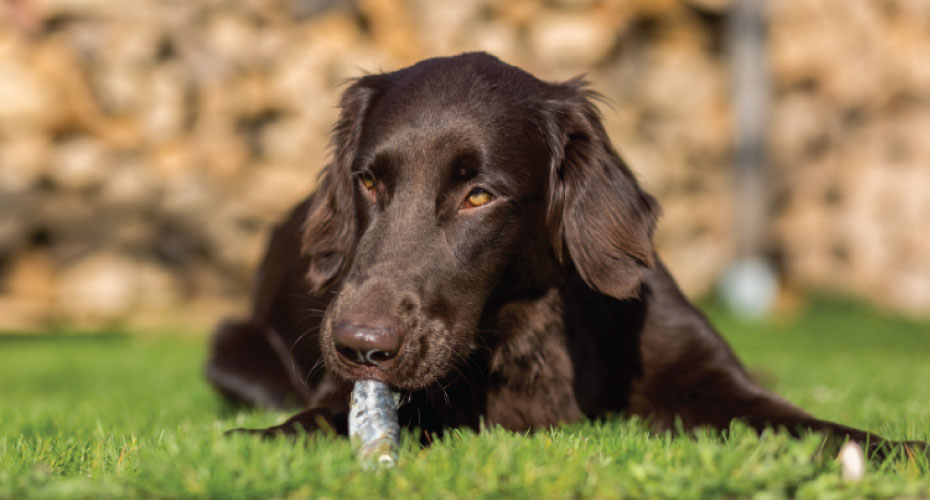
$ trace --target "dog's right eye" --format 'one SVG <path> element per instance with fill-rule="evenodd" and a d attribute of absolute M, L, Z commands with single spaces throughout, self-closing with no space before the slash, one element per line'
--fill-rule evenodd
<path fill-rule="evenodd" d="M 378 192 L 377 179 L 372 173 L 366 171 L 355 173 L 359 181 L 370 201 L 377 201 Z"/>
<path fill-rule="evenodd" d="M 366 190 L 370 190 L 374 189 L 376 183 L 376 179 L 371 173 L 367 172 L 361 172 L 357 175 L 362 185 Z"/>

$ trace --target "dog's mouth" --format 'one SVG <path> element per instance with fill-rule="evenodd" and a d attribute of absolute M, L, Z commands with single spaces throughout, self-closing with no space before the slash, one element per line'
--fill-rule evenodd
<path fill-rule="evenodd" d="M 387 280 L 379 279 L 344 288 L 330 305 L 323 317 L 319 340 L 326 368 L 338 377 L 350 382 L 362 380 L 373 380 L 385 383 L 396 389 L 409 390 L 424 389 L 458 372 L 457 365 L 466 359 L 475 336 L 477 319 L 473 322 L 468 307 L 431 307 L 438 299 L 409 292 L 397 292 Z"/>
<path fill-rule="evenodd" d="M 339 364 L 337 371 L 340 376 L 352 382 L 364 380 L 373 380 L 385 383 L 392 386 L 398 386 L 393 375 L 388 371 L 375 366 L 358 366 L 350 365 L 340 359 L 337 363 Z"/>
<path fill-rule="evenodd" d="M 426 388 L 436 380 L 432 377 L 412 376 L 406 376 L 399 373 L 394 369 L 383 369 L 377 366 L 361 366 L 351 365 L 340 359 L 337 359 L 335 369 L 336 374 L 348 381 L 353 382 L 365 380 L 373 380 L 385 383 L 396 391 L 411 391 Z"/>
<path fill-rule="evenodd" d="M 393 364 L 385 366 L 385 361 L 391 361 L 376 353 L 361 354 L 356 351 L 347 351 L 336 347 L 334 355 L 328 356 L 335 361 L 329 365 L 335 371 L 344 378 L 351 381 L 368 380 L 374 380 L 394 385 L 399 382 L 397 372 Z M 403 354 L 399 353 L 395 358 L 400 358 Z M 395 359 L 392 361 L 398 361 L 401 359 Z"/>

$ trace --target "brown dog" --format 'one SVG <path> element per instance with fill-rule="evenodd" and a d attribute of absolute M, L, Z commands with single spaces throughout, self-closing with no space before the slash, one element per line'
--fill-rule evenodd
<path fill-rule="evenodd" d="M 879 436 L 817 419 L 758 386 L 701 313 L 687 302 L 655 253 L 650 239 L 659 209 L 654 199 L 642 190 L 609 141 L 584 82 L 546 83 L 485 53 L 427 60 L 398 71 L 361 77 L 343 94 L 341 116 L 333 132 L 333 160 L 325 168 L 318 188 L 274 232 L 255 287 L 253 310 L 246 321 L 226 321 L 217 330 L 208 367 L 208 378 L 226 395 L 242 402 L 273 407 L 296 405 L 310 409 L 265 433 L 317 428 L 323 418 L 344 433 L 351 380 L 378 379 L 405 393 L 400 424 L 436 433 L 454 425 L 478 428 L 480 420 L 520 432 L 620 412 L 645 417 L 658 429 L 670 428 L 678 418 L 687 429 L 703 425 L 725 430 L 734 418 L 759 429 L 772 425 L 798 432 L 809 429 L 868 443 L 873 450 L 889 443 Z"/>

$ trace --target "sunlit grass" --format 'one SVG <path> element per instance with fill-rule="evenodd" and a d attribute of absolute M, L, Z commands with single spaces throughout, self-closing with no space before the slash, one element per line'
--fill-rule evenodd
<path fill-rule="evenodd" d="M 619 419 L 575 425 L 528 436 L 493 430 L 485 433 L 455 432 L 427 449 L 406 440 L 397 470 L 367 473 L 358 468 L 347 440 L 321 436 L 265 441 L 248 436 L 223 437 L 222 431 L 235 426 L 267 426 L 285 417 L 282 413 L 234 410 L 223 403 L 202 380 L 205 339 L 104 336 L 0 340 L 0 498 L 54 497 L 227 498 L 683 498 L 835 498 L 930 497 L 930 463 L 924 458 L 871 465 L 862 483 L 843 483 L 833 457 L 820 455 L 817 435 L 799 441 L 774 432 L 760 436 L 737 424 L 725 438 L 707 433 L 691 437 L 649 434 L 641 423 Z M 823 302 L 811 313 L 761 324 L 742 323 L 711 308 L 712 316 L 748 366 L 772 388 L 817 415 L 898 438 L 930 440 L 930 329 L 928 325 L 886 317 L 848 303 Z"/>

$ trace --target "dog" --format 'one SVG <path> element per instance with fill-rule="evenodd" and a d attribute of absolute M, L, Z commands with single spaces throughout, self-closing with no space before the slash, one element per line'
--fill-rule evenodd
<path fill-rule="evenodd" d="M 795 434 L 811 431 L 867 444 L 872 453 L 898 443 L 867 432 L 815 418 L 756 384 L 705 316 L 684 297 L 654 249 L 651 238 L 660 209 L 611 145 L 594 104 L 600 98 L 580 79 L 550 84 L 485 53 L 427 59 L 402 70 L 359 77 L 343 92 L 340 116 L 332 132 L 332 160 L 323 169 L 317 189 L 274 230 L 258 274 L 248 319 L 223 321 L 215 332 L 206 371 L 213 385 L 235 402 L 274 408 L 307 408 L 283 424 L 254 432 L 271 435 L 328 428 L 345 435 L 351 382 L 367 378 L 382 381 L 404 394 L 398 414 L 402 426 L 421 429 L 426 437 L 454 427 L 498 426 L 524 432 L 618 413 L 642 417 L 656 430 L 704 427 L 725 430 L 737 419 L 756 429 L 783 428 Z"/>

